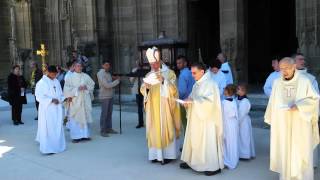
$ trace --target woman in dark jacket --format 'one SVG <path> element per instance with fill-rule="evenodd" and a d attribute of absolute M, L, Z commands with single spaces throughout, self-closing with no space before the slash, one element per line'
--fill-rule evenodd
<path fill-rule="evenodd" d="M 20 71 L 20 66 L 16 65 L 12 67 L 12 72 L 8 77 L 8 90 L 9 102 L 12 107 L 12 118 L 14 125 L 24 124 L 21 120 L 22 108 L 23 104 L 27 103 L 25 90 L 27 86 L 27 84 L 23 76 L 21 76 Z"/>

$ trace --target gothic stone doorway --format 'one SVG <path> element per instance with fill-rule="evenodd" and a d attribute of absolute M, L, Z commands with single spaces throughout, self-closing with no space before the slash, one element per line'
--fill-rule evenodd
<path fill-rule="evenodd" d="M 269 73 L 272 72 L 271 63 L 272 58 L 276 56 L 280 57 L 289 56 L 296 51 L 297 47 L 295 24 L 295 0 L 284 0 L 280 1 L 274 0 L 248 0 L 248 37 L 248 71 L 249 83 L 254 85 L 263 84 Z"/>
<path fill-rule="evenodd" d="M 214 1 L 206 0 L 189 0 L 187 5 L 188 17 L 188 56 L 191 61 L 199 61 L 199 48 L 201 51 L 201 56 L 204 62 L 204 63 L 208 64 L 220 51 L 220 34 L 219 11 L 219 0 Z"/>

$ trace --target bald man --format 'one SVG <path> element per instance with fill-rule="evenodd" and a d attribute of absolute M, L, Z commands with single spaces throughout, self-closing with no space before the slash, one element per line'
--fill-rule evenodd
<path fill-rule="evenodd" d="M 296 68 L 295 60 L 287 57 L 281 60 L 279 64 L 281 75 L 281 77 L 275 80 L 265 115 L 265 122 L 271 126 L 270 155 L 270 168 L 271 170 L 280 174 L 280 180 L 314 180 L 313 159 L 313 150 L 319 143 L 319 129 L 317 128 L 319 108 L 319 95 L 312 85 L 312 83 L 308 77 L 304 74 L 299 72 Z"/>

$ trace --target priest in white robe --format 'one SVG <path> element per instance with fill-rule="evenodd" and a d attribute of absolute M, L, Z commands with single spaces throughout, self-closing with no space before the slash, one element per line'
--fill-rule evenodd
<path fill-rule="evenodd" d="M 218 86 L 221 99 L 223 98 L 223 95 L 224 89 L 227 85 L 227 83 L 224 73 L 219 69 L 221 69 L 221 65 L 222 65 L 220 61 L 216 60 L 215 60 L 211 63 L 210 67 L 212 80 L 216 82 Z"/>
<path fill-rule="evenodd" d="M 144 81 L 140 89 L 141 92 L 144 97 L 144 102 L 146 114 L 146 133 L 149 151 L 149 160 L 155 163 L 160 162 L 163 164 L 167 164 L 178 157 L 178 138 L 180 134 L 181 125 L 180 112 L 180 108 L 176 101 L 178 97 L 178 90 L 176 86 L 176 78 L 175 73 L 164 64 L 161 63 L 160 56 L 160 51 L 155 47 L 147 49 L 146 55 L 151 67 L 151 72 L 149 72 L 143 80 Z"/>
<path fill-rule="evenodd" d="M 63 123 L 63 114 L 64 116 L 62 105 L 64 98 L 61 87 L 60 82 L 56 79 L 57 71 L 56 66 L 49 66 L 47 75 L 44 75 L 40 81 L 36 85 L 35 93 L 36 99 L 39 103 L 38 126 L 37 134 L 36 139 L 40 144 L 40 152 L 44 154 L 50 154 L 59 153 L 64 151 L 66 147 L 64 132 Z"/>
<path fill-rule="evenodd" d="M 92 121 L 92 108 L 93 92 L 95 83 L 87 74 L 82 72 L 83 65 L 79 60 L 75 64 L 75 72 L 71 76 L 66 79 L 64 87 L 64 94 L 65 98 L 68 98 L 68 102 L 66 104 L 66 108 L 68 112 L 69 116 L 68 127 L 70 130 L 70 135 L 73 143 L 77 143 L 83 141 L 91 140 L 90 138 L 89 125 Z"/>
<path fill-rule="evenodd" d="M 271 72 L 267 78 L 263 88 L 264 92 L 266 96 L 270 97 L 271 93 L 274 80 L 275 80 L 280 77 L 279 67 L 279 63 L 278 59 L 273 59 L 272 62 L 272 66 L 274 71 L 272 73 Z"/>
<path fill-rule="evenodd" d="M 208 176 L 217 174 L 224 168 L 223 151 L 223 128 L 221 104 L 219 90 L 217 84 L 212 79 L 209 71 L 205 73 L 205 65 L 200 63 L 198 64 L 193 64 L 191 69 L 193 77 L 196 81 L 189 97 L 184 104 L 187 109 L 187 120 L 188 120 L 181 160 L 185 162 L 180 164 L 180 168 L 185 169 L 191 168 L 196 171 L 203 172 Z"/>
<path fill-rule="evenodd" d="M 304 55 L 302 53 L 298 53 L 293 55 L 292 54 L 292 58 L 294 58 L 296 65 L 296 69 L 301 73 L 306 75 L 310 80 L 311 81 L 313 86 L 318 93 L 319 95 L 319 88 L 318 83 L 316 77 L 309 73 L 305 65 L 306 64 Z M 320 146 L 318 145 L 314 152 L 314 166 L 317 167 L 318 167 L 319 163 L 319 152 Z"/>
<path fill-rule="evenodd" d="M 315 148 L 319 143 L 318 115 L 319 111 L 319 96 L 308 77 L 296 70 L 295 61 L 291 58 L 285 58 L 280 61 L 280 69 L 282 77 L 276 80 L 274 84 L 265 115 L 265 122 L 271 125 L 270 170 L 280 173 L 280 180 L 314 180 L 313 157 L 313 152 Z"/>
<path fill-rule="evenodd" d="M 224 73 L 226 80 L 227 85 L 229 84 L 233 84 L 233 77 L 231 68 L 229 64 L 226 60 L 226 56 L 222 53 L 219 53 L 217 57 L 218 60 L 222 63 L 221 68 L 220 70 Z"/>

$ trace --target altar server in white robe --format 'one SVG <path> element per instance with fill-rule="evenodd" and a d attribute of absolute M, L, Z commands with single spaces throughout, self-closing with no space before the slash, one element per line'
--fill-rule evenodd
<path fill-rule="evenodd" d="M 75 64 L 75 72 L 71 76 L 66 79 L 64 87 L 64 94 L 65 98 L 68 98 L 68 102 L 67 107 L 69 114 L 69 119 L 68 126 L 70 130 L 70 135 L 73 143 L 77 143 L 81 141 L 85 141 L 90 140 L 90 134 L 88 126 L 92 121 L 92 108 L 93 92 L 95 83 L 87 74 L 82 72 L 82 64 L 79 60 Z"/>
<path fill-rule="evenodd" d="M 224 74 L 220 69 L 221 69 L 221 62 L 219 60 L 215 60 L 211 63 L 210 67 L 212 80 L 216 82 L 219 88 L 220 96 L 222 98 L 223 98 L 224 88 L 226 87 L 227 83 L 226 78 Z"/>
<path fill-rule="evenodd" d="M 225 87 L 224 94 L 225 98 L 222 102 L 223 122 L 224 128 L 224 165 L 230 169 L 235 169 L 239 161 L 239 127 L 238 110 L 236 101 L 234 98 L 234 96 L 236 92 L 236 86 L 230 84 Z"/>
<path fill-rule="evenodd" d="M 251 119 L 249 115 L 251 104 L 248 98 L 247 97 L 247 86 L 244 84 L 240 84 L 237 88 L 237 96 L 238 94 L 237 101 L 238 106 L 239 124 L 239 155 L 240 159 L 245 160 L 247 160 L 255 157 L 255 150 L 252 129 Z"/>
<path fill-rule="evenodd" d="M 226 60 L 226 56 L 222 53 L 219 53 L 217 57 L 218 60 L 222 63 L 220 71 L 221 70 L 224 74 L 226 79 L 226 83 L 229 84 L 233 84 L 233 78 L 232 71 L 229 64 Z"/>
<path fill-rule="evenodd" d="M 36 139 L 40 144 L 40 152 L 44 154 L 48 154 L 59 153 L 65 150 L 66 147 L 65 140 L 63 124 L 63 114 L 64 116 L 62 105 L 64 99 L 60 83 L 56 78 L 57 72 L 56 66 L 49 66 L 47 75 L 44 75 L 40 81 L 36 85 L 35 93 L 36 99 L 39 103 L 38 129 Z"/>
<path fill-rule="evenodd" d="M 292 58 L 294 58 L 296 64 L 296 68 L 299 72 L 304 74 L 309 78 L 312 83 L 313 86 L 318 93 L 319 95 L 319 88 L 317 80 L 315 76 L 314 76 L 310 73 L 308 73 L 308 71 L 305 65 L 306 65 L 305 58 L 303 54 L 302 53 L 298 53 L 293 55 L 292 54 Z M 319 166 L 319 152 L 320 146 L 318 145 L 314 152 L 314 166 L 317 167 Z"/>
<path fill-rule="evenodd" d="M 271 93 L 274 80 L 280 77 L 279 66 L 279 60 L 276 58 L 275 57 L 272 61 L 272 67 L 274 71 L 272 73 L 271 72 L 267 78 L 263 88 L 264 92 L 266 96 L 270 97 Z"/>
<path fill-rule="evenodd" d="M 313 150 L 319 143 L 318 115 L 319 111 L 319 96 L 308 77 L 296 70 L 295 61 L 291 58 L 285 58 L 280 61 L 280 69 L 282 77 L 275 81 L 272 92 L 265 115 L 265 122 L 271 125 L 270 162 L 270 170 L 280 173 L 280 180 L 314 180 L 313 157 Z"/>
<path fill-rule="evenodd" d="M 208 176 L 217 174 L 224 168 L 223 157 L 223 129 L 221 105 L 220 96 L 217 84 L 213 80 L 212 82 L 210 71 L 205 72 L 206 66 L 201 63 L 196 63 L 191 66 L 192 75 L 196 81 L 189 97 L 184 104 L 187 110 L 187 119 L 188 121 L 185 136 L 181 160 L 185 162 L 180 164 L 180 168 L 185 169 L 191 168 L 196 171 L 203 172 Z"/>

